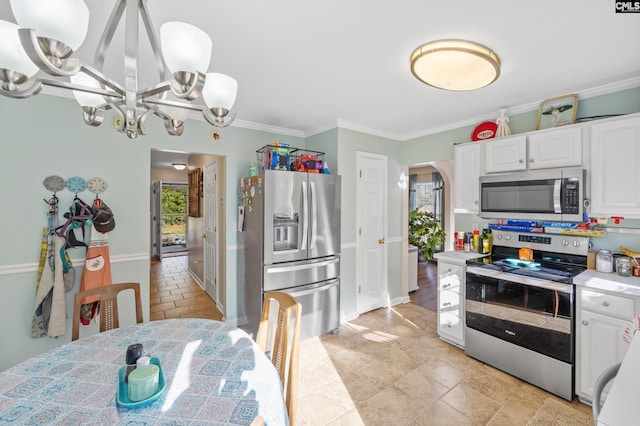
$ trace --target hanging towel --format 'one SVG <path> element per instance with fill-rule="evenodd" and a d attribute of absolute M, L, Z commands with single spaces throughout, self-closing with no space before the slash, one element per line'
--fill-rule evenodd
<path fill-rule="evenodd" d="M 35 305 L 35 310 L 32 322 L 32 337 L 42 337 L 46 336 L 55 337 L 65 334 L 66 330 L 66 316 L 65 283 L 64 271 L 61 254 L 64 253 L 64 248 L 66 244 L 65 239 L 54 234 L 49 234 L 47 238 L 47 252 L 46 256 L 48 260 L 44 265 L 40 281 L 37 287 Z"/>
<path fill-rule="evenodd" d="M 83 274 L 82 273 L 80 288 L 81 291 L 98 287 L 112 284 L 108 243 L 108 233 L 102 233 L 96 230 L 92 223 L 90 242 L 87 251 Z M 81 324 L 88 325 L 95 315 L 98 308 L 97 302 L 99 298 L 95 296 L 85 298 L 82 302 L 83 306 L 81 307 L 80 318 Z"/>

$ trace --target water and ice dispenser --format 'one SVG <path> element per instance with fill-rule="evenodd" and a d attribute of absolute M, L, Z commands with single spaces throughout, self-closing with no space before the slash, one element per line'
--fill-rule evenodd
<path fill-rule="evenodd" d="M 273 232 L 274 240 L 273 245 L 274 251 L 295 250 L 299 249 L 298 228 L 299 230 L 299 217 L 298 213 L 275 213 L 273 219 Z"/>

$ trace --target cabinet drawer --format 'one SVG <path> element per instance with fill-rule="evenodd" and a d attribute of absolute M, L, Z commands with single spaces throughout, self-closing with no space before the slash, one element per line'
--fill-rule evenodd
<path fill-rule="evenodd" d="M 634 315 L 634 300 L 626 297 L 619 296 L 585 290 L 580 290 L 580 298 L 582 309 L 589 309 L 589 310 L 619 317 L 628 318 L 632 318 Z"/>
<path fill-rule="evenodd" d="M 438 287 L 440 290 L 459 291 L 461 283 L 464 278 L 464 269 L 462 266 L 446 263 L 438 263 Z"/>
<path fill-rule="evenodd" d="M 453 313 L 459 316 L 461 312 L 460 305 L 460 294 L 456 292 L 448 291 L 439 291 L 438 296 L 439 310 Z"/>
<path fill-rule="evenodd" d="M 439 324 L 439 333 L 446 337 L 452 338 L 459 343 L 463 342 L 464 334 L 464 325 L 462 319 L 458 316 L 451 313 L 445 312 L 438 312 Z"/>

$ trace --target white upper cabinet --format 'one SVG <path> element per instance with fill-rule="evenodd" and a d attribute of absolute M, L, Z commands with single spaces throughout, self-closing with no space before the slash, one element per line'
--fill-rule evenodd
<path fill-rule="evenodd" d="M 590 214 L 594 216 L 599 215 L 611 215 L 622 216 L 626 218 L 640 218 L 640 117 L 636 117 L 600 123 L 593 123 L 591 129 L 591 203 Z"/>
<path fill-rule="evenodd" d="M 526 135 L 519 135 L 517 136 L 507 137 L 493 140 L 493 138 L 484 142 L 485 152 L 485 169 L 486 173 L 514 171 L 526 170 L 527 166 L 526 159 Z"/>
<path fill-rule="evenodd" d="M 568 128 L 552 129 L 529 134 L 490 140 L 485 141 L 486 173 L 504 172 L 578 166 L 582 165 L 582 138 L 581 127 L 573 127 Z"/>
<path fill-rule="evenodd" d="M 572 127 L 564 129 L 555 129 L 551 131 L 530 134 L 528 137 L 529 152 L 528 157 L 528 165 L 529 169 L 539 169 L 563 167 L 581 166 L 583 157 L 582 148 L 582 131 L 581 127 Z"/>
<path fill-rule="evenodd" d="M 456 145 L 454 148 L 454 157 L 455 161 L 454 168 L 455 212 L 479 212 L 479 181 L 481 161 L 481 143 L 468 143 L 470 144 Z"/>

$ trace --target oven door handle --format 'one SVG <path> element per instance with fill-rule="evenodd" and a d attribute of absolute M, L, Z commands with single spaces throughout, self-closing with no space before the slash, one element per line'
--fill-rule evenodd
<path fill-rule="evenodd" d="M 557 179 L 554 181 L 553 200 L 554 208 L 554 212 L 560 214 L 562 213 L 561 198 L 562 179 Z"/>

